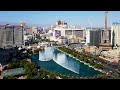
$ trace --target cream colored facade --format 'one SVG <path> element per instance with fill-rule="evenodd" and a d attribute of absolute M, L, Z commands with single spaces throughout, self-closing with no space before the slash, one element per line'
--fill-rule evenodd
<path fill-rule="evenodd" d="M 81 47 L 77 47 L 76 49 L 75 47 L 75 50 L 81 53 L 82 51 L 83 53 L 83 49 Z"/>
<path fill-rule="evenodd" d="M 89 52 L 89 53 L 97 55 L 99 52 L 98 48 L 95 46 L 88 46 L 88 44 L 85 48 L 84 46 L 85 52 Z"/>
<path fill-rule="evenodd" d="M 102 57 L 111 62 L 118 62 L 120 59 L 120 49 L 113 49 L 115 50 L 103 51 L 102 50 L 101 57 Z"/>
<path fill-rule="evenodd" d="M 61 42 L 60 38 L 63 37 L 67 38 L 69 43 L 79 43 L 83 41 L 84 41 L 84 28 L 75 28 L 73 25 L 73 27 L 66 25 L 55 25 L 53 29 L 52 27 L 50 31 L 49 29 L 49 33 L 52 33 L 51 37 L 50 35 L 50 40 L 54 41 L 58 41 L 59 42 L 60 41 Z M 56 32 L 60 33 L 60 35 L 58 36 L 56 36 Z"/>
<path fill-rule="evenodd" d="M 37 34 L 37 32 L 38 28 L 35 26 L 30 27 L 32 28 L 32 33 Z"/>
<path fill-rule="evenodd" d="M 120 24 L 116 23 L 117 24 L 113 24 L 111 28 L 111 44 L 113 45 L 114 44 L 115 47 L 116 45 L 120 46 Z M 114 37 L 113 35 L 114 33 Z M 115 43 L 113 43 L 113 42 L 114 42 Z"/>

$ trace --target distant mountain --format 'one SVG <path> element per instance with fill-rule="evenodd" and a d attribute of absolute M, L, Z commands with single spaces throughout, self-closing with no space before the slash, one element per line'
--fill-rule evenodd
<path fill-rule="evenodd" d="M 26 23 L 27 26 L 36 26 L 40 27 L 44 28 L 42 27 L 47 27 L 47 28 L 51 27 L 52 24 L 36 24 L 30 23 Z M 21 22 L 19 22 L 15 23 L 17 22 L 7 21 L 0 21 L 0 24 L 19 24 Z M 77 28 L 80 28 L 85 26 L 77 25 L 73 25 Z M 103 27 L 94 27 L 94 26 L 91 28 L 105 28 Z M 88 27 L 86 28 L 90 28 L 92 27 Z M 112 27 L 107 27 L 110 28 Z"/>
<path fill-rule="evenodd" d="M 20 24 L 18 23 L 7 21 L 0 21 L 0 24 Z"/>
<path fill-rule="evenodd" d="M 27 26 L 32 26 L 45 27 L 50 27 L 52 25 L 50 24 L 38 24 L 26 23 Z M 17 22 L 5 21 L 0 21 L 0 24 L 19 24 L 21 22 L 15 23 Z"/>
<path fill-rule="evenodd" d="M 30 23 L 26 25 L 30 26 L 34 26 L 43 27 L 51 27 L 51 24 L 30 24 Z"/>

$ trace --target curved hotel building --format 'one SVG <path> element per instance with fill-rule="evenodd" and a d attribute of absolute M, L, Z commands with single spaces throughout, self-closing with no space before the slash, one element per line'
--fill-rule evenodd
<path fill-rule="evenodd" d="M 77 27 L 66 25 L 68 24 L 63 21 L 58 21 L 57 20 L 56 25 L 52 26 L 50 31 L 48 32 L 52 35 L 50 35 L 50 40 L 57 41 L 60 43 L 66 43 L 67 42 L 69 44 L 74 43 L 78 43 L 85 42 L 84 33 L 85 29 L 83 28 L 75 28 Z"/>

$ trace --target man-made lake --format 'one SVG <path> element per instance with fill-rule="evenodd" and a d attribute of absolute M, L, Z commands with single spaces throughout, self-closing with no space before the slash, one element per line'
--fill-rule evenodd
<path fill-rule="evenodd" d="M 45 50 L 41 52 L 37 53 L 39 54 L 34 54 L 32 57 L 32 61 L 36 64 L 45 68 L 51 71 L 52 71 L 63 74 L 76 76 L 80 77 L 78 76 L 82 77 L 80 76 L 84 77 L 89 76 L 87 77 L 92 76 L 99 74 L 101 74 L 101 72 L 100 72 L 96 70 L 95 70 L 87 65 L 84 64 L 69 56 L 59 51 L 53 47 L 45 47 Z"/>

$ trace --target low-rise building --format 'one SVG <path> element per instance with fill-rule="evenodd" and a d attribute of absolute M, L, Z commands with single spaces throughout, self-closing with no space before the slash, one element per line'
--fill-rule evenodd
<path fill-rule="evenodd" d="M 8 76 L 12 76 L 25 74 L 25 69 L 23 68 L 16 68 L 14 69 L 10 69 L 6 70 L 1 73 L 1 76 L 5 77 Z"/>
<path fill-rule="evenodd" d="M 83 49 L 81 47 L 77 47 L 76 49 L 75 47 L 75 50 L 81 53 L 83 52 Z"/>
<path fill-rule="evenodd" d="M 90 53 L 94 55 L 97 55 L 99 53 L 99 49 L 95 46 L 90 46 L 88 45 L 84 47 L 85 51 L 85 52 Z"/>
<path fill-rule="evenodd" d="M 27 79 L 27 76 L 21 76 L 16 79 Z"/>
<path fill-rule="evenodd" d="M 45 33 L 46 34 L 40 34 L 41 39 L 49 39 L 49 34 Z"/>
<path fill-rule="evenodd" d="M 84 47 L 86 45 L 83 43 L 79 43 L 81 44 L 71 44 L 70 43 L 69 48 L 74 49 L 78 49 L 79 47 L 79 49 Z"/>
<path fill-rule="evenodd" d="M 120 59 L 120 49 L 115 49 L 107 51 L 102 51 L 101 53 L 101 57 L 102 57 L 111 62 L 118 62 Z"/>

